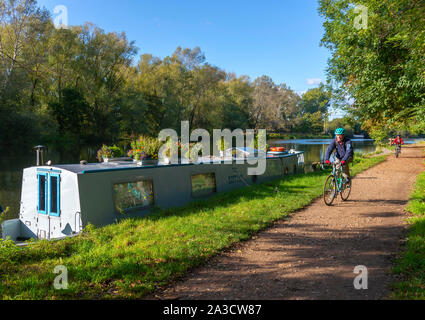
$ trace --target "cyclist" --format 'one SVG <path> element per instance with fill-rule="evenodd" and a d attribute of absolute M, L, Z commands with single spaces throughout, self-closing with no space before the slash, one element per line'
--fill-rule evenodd
<path fill-rule="evenodd" d="M 401 154 L 401 145 L 404 145 L 404 142 L 402 138 L 401 139 L 401 135 L 397 135 L 395 139 L 393 140 L 392 145 L 395 145 L 399 147 L 400 152 Z"/>
<path fill-rule="evenodd" d="M 353 160 L 354 153 L 352 144 L 350 139 L 345 137 L 345 128 L 338 128 L 335 132 L 336 137 L 330 144 L 327 150 L 325 157 L 325 163 L 330 165 L 330 156 L 333 151 L 336 150 L 336 159 L 335 164 L 336 162 L 337 167 L 342 165 L 342 174 L 345 180 L 344 183 L 348 183 L 351 178 L 348 164 Z"/>

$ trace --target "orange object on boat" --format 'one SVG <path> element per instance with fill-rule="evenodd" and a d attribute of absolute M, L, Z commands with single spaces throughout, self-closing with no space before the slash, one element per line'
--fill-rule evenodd
<path fill-rule="evenodd" d="M 283 147 L 272 147 L 271 146 L 270 151 L 275 152 L 284 152 L 286 149 Z"/>

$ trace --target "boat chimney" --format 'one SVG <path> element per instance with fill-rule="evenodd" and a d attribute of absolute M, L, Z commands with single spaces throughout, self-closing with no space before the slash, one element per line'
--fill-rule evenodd
<path fill-rule="evenodd" d="M 43 146 L 40 145 L 33 148 L 36 149 L 37 158 L 37 162 L 36 165 L 38 166 L 42 166 L 44 163 L 43 154 L 44 156 L 44 150 L 47 148 L 44 146 Z"/>

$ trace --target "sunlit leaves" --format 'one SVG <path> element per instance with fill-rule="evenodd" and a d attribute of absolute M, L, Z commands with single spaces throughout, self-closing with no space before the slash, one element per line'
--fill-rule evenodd
<path fill-rule="evenodd" d="M 395 129 L 401 126 L 408 129 L 415 130 L 423 126 L 423 112 L 425 101 L 425 85 L 424 81 L 425 57 L 425 51 L 424 40 L 424 30 L 425 18 L 423 14 L 425 3 L 412 0 L 392 0 L 386 1 L 368 0 L 358 1 L 336 0 L 321 0 L 319 12 L 325 19 L 324 23 L 325 33 L 321 43 L 332 51 L 332 56 L 329 62 L 329 76 L 336 88 L 336 96 L 341 104 L 354 116 L 363 121 L 364 126 L 370 129 L 376 126 L 385 126 L 389 129 Z M 368 10 L 368 27 L 364 30 L 357 30 L 354 26 L 354 20 L 356 16 L 354 9 L 356 5 L 365 5 Z M 355 99 L 354 105 L 345 102 L 347 96 Z"/>

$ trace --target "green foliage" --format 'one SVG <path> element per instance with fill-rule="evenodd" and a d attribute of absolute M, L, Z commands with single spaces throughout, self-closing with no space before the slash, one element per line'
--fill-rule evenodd
<path fill-rule="evenodd" d="M 299 133 L 294 134 L 276 133 L 268 133 L 267 135 L 267 139 L 273 140 L 280 139 L 286 140 L 303 139 L 326 139 L 330 138 L 330 134 L 325 134 Z"/>
<path fill-rule="evenodd" d="M 93 233 L 96 229 L 94 225 L 90 223 L 88 223 L 84 228 L 83 232 L 85 233 L 83 234 L 88 234 Z"/>
<path fill-rule="evenodd" d="M 376 144 L 381 145 L 385 144 L 384 143 L 385 138 L 386 139 L 388 135 L 388 131 L 384 128 L 380 127 L 373 127 L 370 131 L 370 135 L 372 139 L 374 139 Z"/>
<path fill-rule="evenodd" d="M 320 84 L 319 88 L 314 88 L 309 90 L 303 94 L 299 103 L 299 107 L 302 114 L 311 114 L 320 113 L 323 117 L 327 113 L 330 106 L 331 92 L 326 88 L 324 84 Z"/>
<path fill-rule="evenodd" d="M 215 128 L 244 129 L 251 128 L 286 133 L 294 131 L 300 122 L 302 134 L 317 134 L 320 130 L 319 118 L 325 120 L 328 107 L 328 91 L 323 86 L 309 91 L 301 98 L 283 83 L 277 85 L 270 77 L 262 76 L 252 81 L 246 76 L 238 77 L 206 62 L 205 55 L 198 46 L 192 49 L 178 47 L 174 53 L 161 59 L 150 54 L 142 54 L 136 66 L 137 52 L 134 42 L 128 40 L 124 33 L 107 32 L 89 23 L 64 29 L 56 29 L 48 12 L 37 7 L 36 0 L 2 1 L 4 6 L 0 20 L 0 119 L 5 130 L 0 137 L 0 144 L 16 144 L 46 141 L 67 144 L 98 144 L 103 141 L 112 144 L 122 140 L 131 140 L 141 135 L 155 137 L 163 127 L 180 130 L 181 121 L 188 120 L 191 128 L 203 128 L 210 131 Z M 303 119 L 304 114 L 314 114 Z"/>
<path fill-rule="evenodd" d="M 320 6 L 319 11 L 324 19 L 325 33 L 322 40 L 322 44 L 331 50 L 332 56 L 329 63 L 329 75 L 334 87 L 334 98 L 337 103 L 344 108 L 356 119 L 362 122 L 365 129 L 374 131 L 376 127 L 392 130 L 408 129 L 419 134 L 425 127 L 425 79 L 423 71 L 425 67 L 425 32 L 423 26 L 425 22 L 423 13 L 425 6 L 424 1 L 406 0 L 391 0 L 387 1 L 365 0 L 320 0 Z M 361 13 L 354 10 L 359 5 L 363 5 L 367 10 L 367 28 L 356 28 L 355 21 L 359 19 Z M 380 133 L 373 133 L 380 139 Z"/>
<path fill-rule="evenodd" d="M 0 212 L 0 227 L 1 225 L 5 220 L 6 218 L 6 216 L 8 213 L 10 209 L 9 207 L 6 207 L 3 212 Z"/>
<path fill-rule="evenodd" d="M 115 145 L 114 146 L 110 146 L 102 145 L 102 148 L 98 150 L 97 154 L 97 158 L 99 162 L 101 162 L 106 158 L 118 158 L 123 156 L 124 154 L 123 150 L 119 147 Z"/>
<path fill-rule="evenodd" d="M 7 133 L 11 138 L 2 135 L 0 143 L 11 142 L 18 142 L 21 136 L 30 137 L 25 142 L 30 144 L 32 139 L 49 138 L 53 135 L 60 136 L 78 143 L 83 139 L 87 141 L 112 140 L 119 134 L 121 120 L 120 105 L 128 101 L 124 85 L 124 76 L 130 67 L 132 57 L 136 52 L 134 44 L 128 42 L 124 34 L 108 33 L 90 24 L 63 29 L 56 29 L 48 12 L 39 8 L 34 0 L 2 1 L 0 20 L 0 102 L 0 117 L 3 125 L 7 125 Z"/>
<path fill-rule="evenodd" d="M 311 133 L 319 135 L 325 133 L 325 125 L 328 115 L 328 110 L 330 106 L 331 92 L 322 84 L 317 88 L 311 89 L 304 93 L 298 103 L 299 117 L 294 122 L 294 131 L 302 133 Z"/>
<path fill-rule="evenodd" d="M 69 134 L 79 138 L 84 127 L 87 126 L 90 115 L 90 107 L 77 89 L 63 89 L 60 93 L 60 97 L 59 102 L 49 102 L 49 108 L 52 112 L 58 124 L 59 133 L 60 135 Z"/>
<path fill-rule="evenodd" d="M 267 142 L 267 137 L 259 134 L 260 133 L 258 133 L 254 135 L 254 144 L 253 148 L 259 150 L 261 150 L 265 152 L 269 149 L 269 145 L 265 142 Z M 265 150 L 264 148 L 263 146 L 265 146 Z"/>
<path fill-rule="evenodd" d="M 292 176 L 266 183 L 219 194 L 209 199 L 195 202 L 184 207 L 157 211 L 144 218 L 123 220 L 118 223 L 101 228 L 96 228 L 90 225 L 85 228 L 83 234 L 77 237 L 54 242 L 42 241 L 31 243 L 26 247 L 19 247 L 10 242 L 0 242 L 0 298 L 5 299 L 53 299 L 105 299 L 133 299 L 140 298 L 186 273 L 190 269 L 200 265 L 223 250 L 240 241 L 248 239 L 274 222 L 307 205 L 322 193 L 324 179 L 329 173 L 326 171 Z M 52 284 L 57 275 L 52 271 L 56 265 L 67 265 L 69 277 L 69 289 L 56 291 Z M 351 168 L 353 175 L 385 160 L 385 156 L 363 159 Z M 279 187 L 279 194 L 275 193 L 275 187 Z"/>
<path fill-rule="evenodd" d="M 284 84 L 276 85 L 270 77 L 266 76 L 262 76 L 256 79 L 255 79 L 252 85 L 253 89 L 252 94 L 252 104 L 245 106 L 249 112 L 250 124 L 253 129 L 266 129 L 274 131 L 288 130 L 292 130 L 293 126 L 293 119 L 297 117 L 299 113 L 299 109 L 297 103 L 299 100 L 299 96 Z"/>
<path fill-rule="evenodd" d="M 328 123 L 328 132 L 333 136 L 336 129 L 341 127 L 345 129 L 346 133 L 346 136 L 351 136 L 354 134 L 361 134 L 366 135 L 369 133 L 361 129 L 361 124 L 357 122 L 350 116 L 346 116 L 342 118 L 338 118 L 334 119 Z"/>
<path fill-rule="evenodd" d="M 393 290 L 392 295 L 394 299 L 418 299 L 422 300 L 425 299 L 425 211 L 425 172 L 418 175 L 415 187 L 411 195 L 407 210 L 415 215 L 409 219 L 410 228 L 405 249 L 402 255 L 398 260 L 395 267 L 393 268 L 393 272 L 401 276 L 401 280 L 393 284 Z"/>
<path fill-rule="evenodd" d="M 137 139 L 132 141 L 131 144 L 132 150 L 129 151 L 129 155 L 133 156 L 135 160 L 142 160 L 145 158 L 154 159 L 158 159 L 158 154 L 162 144 L 157 138 L 150 138 L 152 137 L 142 135 Z"/>
<path fill-rule="evenodd" d="M 319 111 L 313 114 L 307 113 L 303 115 L 299 120 L 298 118 L 298 123 L 295 130 L 298 132 L 319 134 L 323 133 L 324 129 L 324 123 L 323 114 Z"/>

